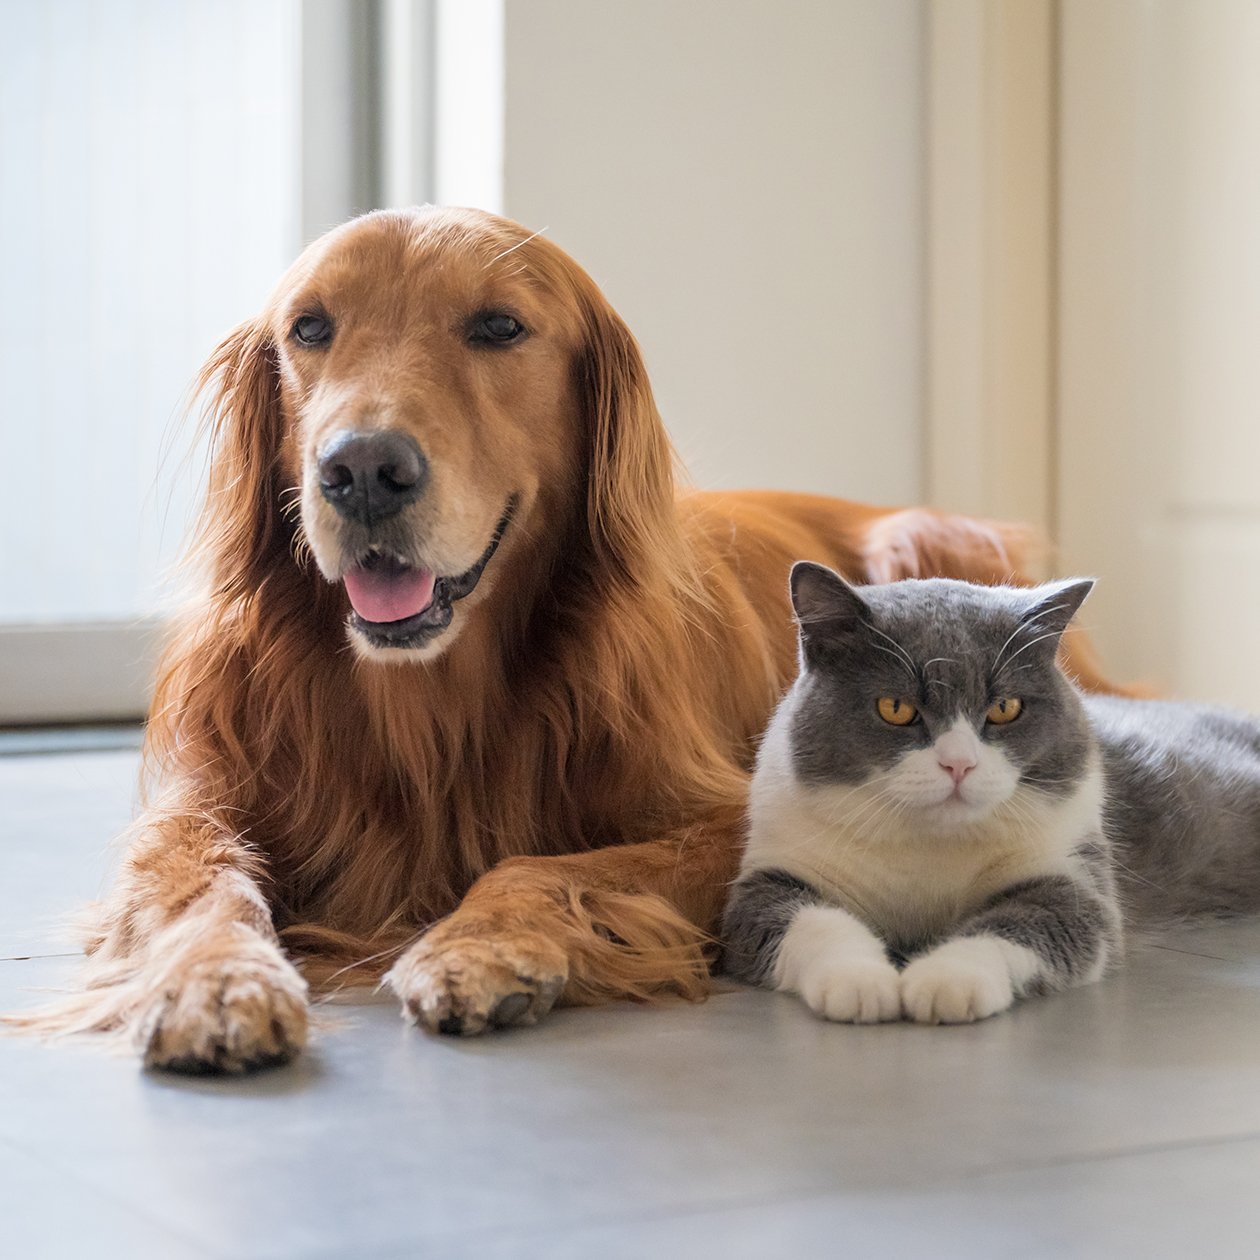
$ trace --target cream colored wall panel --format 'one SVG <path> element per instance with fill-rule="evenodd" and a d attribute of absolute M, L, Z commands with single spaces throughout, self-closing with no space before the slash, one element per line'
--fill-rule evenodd
<path fill-rule="evenodd" d="M 1147 615 L 1149 591 L 1159 573 L 1148 500 L 1158 512 L 1167 501 L 1167 420 L 1155 382 L 1150 325 L 1145 321 L 1150 302 L 1150 206 L 1144 202 L 1150 176 L 1143 167 L 1145 117 L 1138 109 L 1147 92 L 1149 41 L 1134 6 L 1065 2 L 1062 13 L 1060 149 L 1059 334 L 1059 536 L 1063 570 L 1097 575 L 1102 581 L 1089 601 L 1089 620 L 1105 657 L 1120 674 L 1167 672 L 1170 652 L 1153 631 L 1163 627 Z"/>
<path fill-rule="evenodd" d="M 900 502 L 920 497 L 923 353 L 922 7 L 916 0 L 797 0 L 787 5 L 754 0 L 533 0 L 506 4 L 506 213 L 548 234 L 590 269 L 641 339 L 667 424 L 698 483 L 714 486 L 765 485 Z"/>
<path fill-rule="evenodd" d="M 1055 526 L 1053 465 L 1055 89 L 1055 0 L 937 0 L 927 5 L 927 192 L 926 493 L 933 503 L 947 508 L 1027 521 L 1049 534 Z"/>
<path fill-rule="evenodd" d="M 1260 462 L 1260 146 L 1260 85 L 1253 63 L 1260 40 L 1260 7 L 1245 0 L 1205 0 L 1201 3 L 1065 0 L 1062 6 L 1060 197 L 1059 501 L 1064 568 L 1095 573 L 1103 580 L 1089 607 L 1100 645 L 1116 672 L 1158 678 L 1174 693 L 1222 698 L 1239 690 L 1260 708 L 1260 662 L 1226 648 L 1255 635 L 1260 492 L 1253 471 Z"/>
<path fill-rule="evenodd" d="M 1170 338 L 1179 383 L 1177 436 L 1178 496 L 1190 504 L 1260 507 L 1260 479 L 1251 473 L 1260 463 L 1260 74 L 1256 68 L 1260 43 L 1260 5 L 1251 0 L 1209 0 L 1206 4 L 1167 4 L 1167 29 L 1161 32 L 1159 64 L 1168 81 L 1163 106 L 1171 153 L 1179 154 L 1179 178 L 1170 179 L 1168 215 L 1176 236 L 1166 261 L 1179 308 Z"/>
<path fill-rule="evenodd" d="M 1260 521 L 1225 516 L 1198 518 L 1178 517 L 1169 521 L 1166 536 L 1167 562 L 1159 590 L 1144 592 L 1147 601 L 1170 625 L 1170 673 L 1178 695 L 1260 713 L 1260 671 L 1255 658 L 1260 639 Z"/>

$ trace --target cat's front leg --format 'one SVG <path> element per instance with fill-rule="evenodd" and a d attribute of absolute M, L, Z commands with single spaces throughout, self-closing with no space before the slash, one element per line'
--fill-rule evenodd
<path fill-rule="evenodd" d="M 751 983 L 798 994 L 816 1015 L 838 1022 L 872 1023 L 896 1020 L 902 1016 L 898 973 L 887 957 L 883 943 L 855 917 L 837 906 L 825 904 L 816 888 L 777 868 L 747 873 L 734 887 L 723 921 L 725 971 Z"/>
<path fill-rule="evenodd" d="M 948 940 L 911 962 L 900 975 L 904 1015 L 918 1023 L 970 1023 L 1008 1009 L 1019 997 L 1050 992 L 1099 979 L 1119 938 L 1120 920 L 1114 902 L 1085 880 L 1056 874 L 1030 880 L 998 894 Z"/>

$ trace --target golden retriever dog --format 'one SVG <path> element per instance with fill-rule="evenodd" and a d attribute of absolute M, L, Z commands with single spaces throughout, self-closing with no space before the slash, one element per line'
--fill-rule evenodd
<path fill-rule="evenodd" d="M 892 511 L 795 493 L 679 493 L 671 451 L 635 340 L 589 277 L 553 243 L 488 213 L 427 209 L 366 214 L 313 243 L 283 278 L 264 312 L 228 336 L 199 378 L 214 426 L 210 484 L 194 547 L 205 591 L 175 632 L 162 664 L 146 742 L 146 799 L 115 888 L 101 908 L 81 987 L 34 1027 L 124 1034 L 153 1067 L 235 1072 L 289 1058 L 307 1037 L 308 981 L 336 972 L 387 980 L 407 1017 L 433 1031 L 468 1034 L 538 1021 L 554 1003 L 705 992 L 707 946 L 739 858 L 748 773 L 757 738 L 796 663 L 786 579 L 791 562 L 807 556 L 860 581 L 933 574 L 987 581 L 1020 579 L 1019 531 L 920 510 Z M 1078 638 L 1070 664 L 1086 686 L 1104 687 Z"/>

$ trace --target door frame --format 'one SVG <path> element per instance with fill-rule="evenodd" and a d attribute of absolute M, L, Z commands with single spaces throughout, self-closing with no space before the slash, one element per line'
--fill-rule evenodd
<path fill-rule="evenodd" d="M 926 10 L 926 238 L 924 484 L 928 501 L 943 508 L 1027 522 L 1051 540 L 1057 533 L 1056 473 L 1057 265 L 1058 0 L 929 0 Z"/>

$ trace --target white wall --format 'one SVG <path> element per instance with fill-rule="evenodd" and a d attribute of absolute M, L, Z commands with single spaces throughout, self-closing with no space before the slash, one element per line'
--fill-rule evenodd
<path fill-rule="evenodd" d="M 919 0 L 634 0 L 507 0 L 505 18 L 506 117 L 503 210 L 511 217 L 543 229 L 591 271 L 642 341 L 663 414 L 698 485 L 753 485 L 813 490 L 879 501 L 913 501 L 922 493 L 922 15 Z"/>

